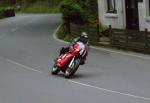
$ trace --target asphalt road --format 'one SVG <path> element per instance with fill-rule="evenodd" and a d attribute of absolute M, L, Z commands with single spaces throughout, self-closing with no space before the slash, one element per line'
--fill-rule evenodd
<path fill-rule="evenodd" d="M 0 103 L 150 103 L 150 58 L 139 55 L 127 55 L 123 53 L 114 52 L 102 50 L 91 49 L 89 55 L 86 65 L 80 67 L 75 76 L 69 80 L 64 78 L 62 74 L 55 76 L 50 75 L 48 68 L 53 65 L 53 59 L 58 55 L 58 51 L 60 47 L 67 45 L 67 44 L 58 41 L 53 38 L 53 33 L 61 22 L 61 16 L 53 14 L 49 15 L 44 15 L 20 14 L 15 17 L 0 20 Z"/>

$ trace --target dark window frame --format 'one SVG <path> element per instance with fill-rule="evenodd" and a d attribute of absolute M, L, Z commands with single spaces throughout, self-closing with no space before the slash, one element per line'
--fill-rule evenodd
<path fill-rule="evenodd" d="M 117 13 L 116 6 L 116 0 L 111 0 L 113 1 L 107 0 L 107 13 Z M 110 2 L 114 3 L 111 5 L 115 5 L 114 6 L 112 10 L 111 7 Z"/>

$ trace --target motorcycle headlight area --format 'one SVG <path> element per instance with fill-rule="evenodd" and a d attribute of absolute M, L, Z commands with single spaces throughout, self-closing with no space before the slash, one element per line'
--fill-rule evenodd
<path fill-rule="evenodd" d="M 67 55 L 65 54 L 61 56 L 60 59 L 64 59 Z"/>
<path fill-rule="evenodd" d="M 70 53 L 71 52 L 75 51 L 74 50 L 72 46 L 69 48 Z"/>

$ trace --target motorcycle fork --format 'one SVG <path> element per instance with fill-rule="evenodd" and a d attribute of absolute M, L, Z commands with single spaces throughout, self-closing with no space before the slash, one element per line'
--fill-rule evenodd
<path fill-rule="evenodd" d="M 69 64 L 68 68 L 69 67 L 70 68 L 75 65 L 73 63 L 75 59 L 75 55 Z"/>

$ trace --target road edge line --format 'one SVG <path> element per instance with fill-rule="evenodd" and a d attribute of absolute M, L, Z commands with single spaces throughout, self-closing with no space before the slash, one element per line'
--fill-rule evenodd
<path fill-rule="evenodd" d="M 112 93 L 118 94 L 126 96 L 135 98 L 140 99 L 146 100 L 150 101 L 150 98 L 146 97 L 138 96 L 132 94 L 124 93 L 120 92 L 107 89 L 98 87 L 97 86 L 93 86 L 88 84 L 83 83 L 71 80 L 68 80 L 69 82 L 80 85 L 87 87 L 93 88 L 96 89 L 107 92 Z"/>

